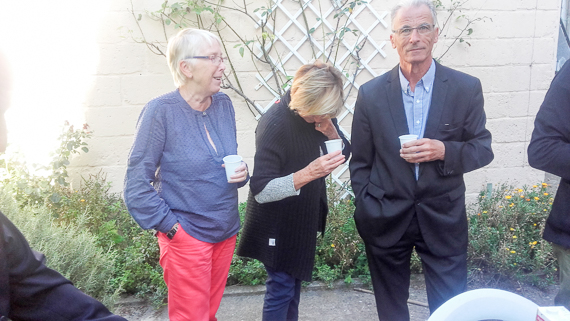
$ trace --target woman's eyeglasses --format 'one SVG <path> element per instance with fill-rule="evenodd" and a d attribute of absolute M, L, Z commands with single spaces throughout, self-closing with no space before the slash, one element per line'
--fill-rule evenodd
<path fill-rule="evenodd" d="M 197 56 L 185 57 L 184 60 L 189 59 L 209 59 L 214 65 L 218 65 L 226 59 L 225 57 L 213 55 L 209 55 L 211 56 Z"/>

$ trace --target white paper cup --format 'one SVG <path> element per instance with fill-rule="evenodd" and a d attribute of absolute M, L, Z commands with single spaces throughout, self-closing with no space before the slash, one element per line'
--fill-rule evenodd
<path fill-rule="evenodd" d="M 224 156 L 223 161 L 225 165 L 226 176 L 228 181 L 232 179 L 230 177 L 236 174 L 236 170 L 239 165 L 240 165 L 242 161 L 242 157 L 238 155 L 229 155 L 225 157 Z"/>
<path fill-rule="evenodd" d="M 333 139 L 335 140 L 331 140 L 325 141 L 327 152 L 327 154 L 331 153 L 338 150 L 342 151 L 342 146 L 343 142 L 342 139 Z"/>
<path fill-rule="evenodd" d="M 418 139 L 418 135 L 408 134 L 409 135 L 405 135 L 399 136 L 399 138 L 401 146 L 405 143 L 417 140 Z"/>

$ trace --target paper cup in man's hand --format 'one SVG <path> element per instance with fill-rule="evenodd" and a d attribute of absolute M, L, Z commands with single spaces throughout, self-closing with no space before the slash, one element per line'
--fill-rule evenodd
<path fill-rule="evenodd" d="M 418 135 L 408 134 L 409 135 L 405 135 L 399 136 L 399 138 L 401 146 L 401 148 L 403 144 L 409 142 L 414 141 L 418 139 Z"/>

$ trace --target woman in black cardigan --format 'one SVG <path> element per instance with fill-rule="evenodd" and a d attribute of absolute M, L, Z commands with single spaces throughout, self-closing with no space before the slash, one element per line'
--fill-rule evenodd
<path fill-rule="evenodd" d="M 301 281 L 310 281 L 314 262 L 317 232 L 323 232 L 328 209 L 327 204 L 325 177 L 347 160 L 350 154 L 350 144 L 340 130 L 335 118 L 343 108 L 343 90 L 342 75 L 334 66 L 317 61 L 303 66 L 296 72 L 291 90 L 276 103 L 260 120 L 256 130 L 256 145 L 255 166 L 250 182 L 250 191 L 245 221 L 238 250 L 238 255 L 254 258 L 264 263 L 268 276 L 263 311 L 263 320 L 297 320 Z M 343 139 L 343 150 L 326 153 L 325 140 Z"/>

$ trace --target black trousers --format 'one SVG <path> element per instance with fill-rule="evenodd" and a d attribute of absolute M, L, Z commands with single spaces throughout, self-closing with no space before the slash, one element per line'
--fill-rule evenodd
<path fill-rule="evenodd" d="M 410 276 L 410 263 L 412 251 L 415 248 L 421 259 L 425 278 L 430 313 L 434 312 L 438 307 L 454 296 L 465 291 L 467 284 L 467 253 L 449 257 L 441 257 L 433 255 L 426 245 L 421 234 L 417 218 L 414 217 L 402 239 L 396 244 L 389 248 L 383 248 L 374 244 L 365 244 L 377 308 L 379 320 L 384 321 L 410 321 L 407 301 L 409 296 Z"/>

